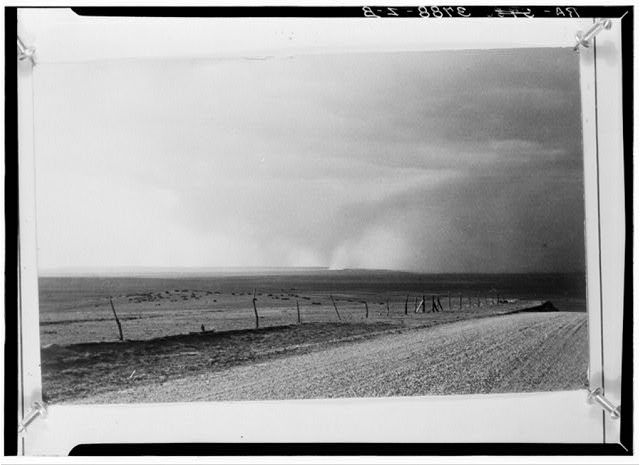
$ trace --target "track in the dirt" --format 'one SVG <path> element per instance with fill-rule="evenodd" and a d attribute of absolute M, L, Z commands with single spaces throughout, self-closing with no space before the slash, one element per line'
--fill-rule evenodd
<path fill-rule="evenodd" d="M 237 400 L 355 397 L 428 395 L 435 394 L 459 394 L 580 389 L 585 386 L 588 357 L 586 314 L 556 312 L 516 314 L 450 324 L 428 329 L 386 336 L 307 354 L 272 360 L 254 365 L 236 367 L 216 373 L 194 376 L 157 385 L 144 386 L 85 399 L 81 402 L 139 402 Z"/>

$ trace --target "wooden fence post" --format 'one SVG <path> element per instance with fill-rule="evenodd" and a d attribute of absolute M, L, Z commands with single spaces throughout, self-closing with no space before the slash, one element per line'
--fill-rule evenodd
<path fill-rule="evenodd" d="M 389 303 L 389 299 L 387 298 L 386 304 L 387 312 L 387 317 L 389 317 L 390 313 Z"/>
<path fill-rule="evenodd" d="M 123 334 L 121 324 L 117 316 L 112 300 L 111 296 L 109 299 L 112 311 L 119 330 L 119 340 L 123 342 Z"/>
<path fill-rule="evenodd" d="M 299 303 L 298 299 L 296 299 L 297 315 L 297 321 L 299 325 L 301 323 L 300 312 Z"/>
<path fill-rule="evenodd" d="M 331 300 L 333 304 L 334 308 L 338 318 L 338 320 L 341 320 L 341 318 L 336 305 L 334 299 L 332 295 L 330 295 Z"/>
<path fill-rule="evenodd" d="M 408 303 L 409 297 L 408 295 L 406 296 L 405 305 L 404 314 L 407 315 L 408 313 Z"/>
<path fill-rule="evenodd" d="M 459 298 L 459 308 L 461 311 L 462 307 L 462 300 L 463 298 L 462 293 L 460 293 Z"/>
<path fill-rule="evenodd" d="M 365 307 L 365 312 L 366 310 L 365 317 L 367 320 L 368 318 L 369 313 L 367 301 L 364 301 Z"/>
<path fill-rule="evenodd" d="M 256 296 L 256 292 L 254 288 L 253 293 L 253 297 L 252 301 L 254 310 L 255 318 L 255 325 L 256 329 L 259 328 L 259 317 L 256 305 L 256 300 L 257 302 Z"/>

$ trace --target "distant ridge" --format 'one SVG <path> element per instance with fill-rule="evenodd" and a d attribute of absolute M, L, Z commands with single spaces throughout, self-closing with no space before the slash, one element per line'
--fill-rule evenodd
<path fill-rule="evenodd" d="M 39 270 L 38 276 L 43 278 L 52 277 L 68 277 L 72 278 L 93 277 L 156 277 L 160 278 L 191 277 L 224 276 L 288 275 L 295 274 L 330 274 L 334 275 L 365 274 L 373 275 L 386 273 L 416 275 L 449 276 L 514 276 L 555 275 L 559 276 L 584 275 L 584 271 L 552 272 L 541 271 L 537 272 L 490 273 L 458 272 L 425 272 L 409 270 L 372 269 L 362 268 L 344 268 L 338 269 L 326 267 L 132 267 L 104 268 L 93 267 L 89 268 L 62 267 Z"/>
<path fill-rule="evenodd" d="M 39 277 L 69 277 L 98 276 L 102 277 L 141 276 L 201 276 L 225 274 L 234 275 L 273 274 L 303 273 L 308 272 L 328 271 L 327 267 L 129 267 L 107 268 L 70 268 L 52 268 L 39 270 Z"/>

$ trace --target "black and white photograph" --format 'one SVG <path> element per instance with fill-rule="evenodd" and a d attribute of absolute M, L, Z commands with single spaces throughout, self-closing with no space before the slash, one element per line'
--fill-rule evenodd
<path fill-rule="evenodd" d="M 339 459 L 447 456 L 482 462 L 491 456 L 633 455 L 633 195 L 633 7 L 545 5 L 248 5 L 244 6 L 128 5 L 117 6 L 5 7 L 5 241 L 4 456 L 183 456 Z"/>
<path fill-rule="evenodd" d="M 323 54 L 216 59 L 113 61 L 50 64 L 34 73 L 34 137 L 39 305 L 43 398 L 48 403 L 74 404 L 355 398 L 552 391 L 585 389 L 588 381 L 584 179 L 579 56 L 570 47 L 448 51 Z"/>

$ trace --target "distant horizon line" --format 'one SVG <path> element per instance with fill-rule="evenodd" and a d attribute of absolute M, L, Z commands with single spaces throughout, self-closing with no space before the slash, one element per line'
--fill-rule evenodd
<path fill-rule="evenodd" d="M 552 271 L 494 271 L 490 272 L 470 271 L 450 271 L 440 272 L 434 271 L 400 270 L 377 268 L 336 268 L 321 266 L 292 267 L 288 266 L 256 266 L 252 267 L 240 266 L 212 267 L 145 267 L 133 266 L 131 267 L 115 267 L 111 268 L 99 267 L 67 267 L 43 268 L 38 270 L 38 277 L 64 277 L 97 276 L 119 276 L 152 275 L 226 273 L 236 274 L 263 273 L 292 272 L 301 271 L 312 272 L 316 271 L 323 272 L 388 272 L 414 274 L 461 275 L 512 275 L 535 274 L 586 274 L 586 270 Z"/>

